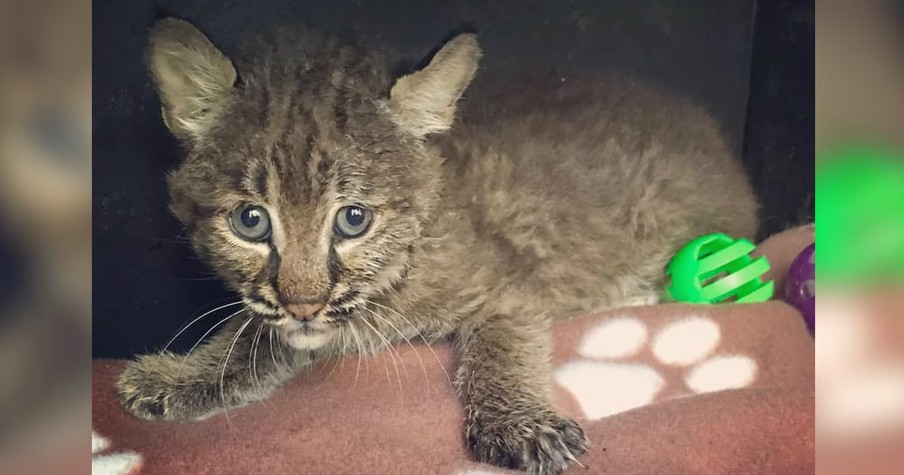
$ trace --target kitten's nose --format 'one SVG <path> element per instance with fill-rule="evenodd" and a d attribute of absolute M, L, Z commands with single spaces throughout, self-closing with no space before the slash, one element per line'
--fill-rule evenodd
<path fill-rule="evenodd" d="M 313 319 L 316 313 L 324 307 L 324 303 L 312 303 L 308 304 L 288 304 L 286 307 L 296 320 L 301 321 L 309 321 Z"/>

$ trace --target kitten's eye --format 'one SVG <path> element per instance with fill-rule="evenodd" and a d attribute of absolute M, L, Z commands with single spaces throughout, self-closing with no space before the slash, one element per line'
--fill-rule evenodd
<path fill-rule="evenodd" d="M 347 206 L 340 209 L 337 214 L 335 224 L 335 231 L 340 237 L 347 238 L 355 238 L 360 236 L 368 230 L 372 219 L 372 211 L 358 206 Z"/>
<path fill-rule="evenodd" d="M 259 206 L 247 205 L 238 208 L 231 213 L 229 218 L 232 230 L 238 236 L 245 240 L 257 242 L 263 241 L 270 237 L 271 229 L 269 216 L 266 210 Z"/>

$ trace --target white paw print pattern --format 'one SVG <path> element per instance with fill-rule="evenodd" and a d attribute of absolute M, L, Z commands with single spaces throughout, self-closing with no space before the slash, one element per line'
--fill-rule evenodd
<path fill-rule="evenodd" d="M 103 455 L 102 453 L 110 446 L 109 440 L 99 435 L 96 432 L 92 432 L 92 475 L 127 475 L 136 472 L 141 463 L 141 457 L 137 454 L 133 452 L 120 452 Z"/>
<path fill-rule="evenodd" d="M 587 333 L 577 351 L 582 358 L 562 364 L 555 372 L 555 380 L 575 397 L 586 417 L 592 421 L 653 403 L 668 389 L 671 394 L 698 394 L 745 387 L 756 378 L 757 366 L 754 360 L 747 356 L 735 354 L 715 354 L 721 339 L 720 327 L 711 319 L 700 316 L 692 316 L 670 323 L 651 336 L 646 323 L 630 315 L 608 319 Z M 683 388 L 666 388 L 671 380 L 662 372 L 677 369 L 683 374 Z M 647 348 L 655 363 L 648 357 L 643 357 Z"/>

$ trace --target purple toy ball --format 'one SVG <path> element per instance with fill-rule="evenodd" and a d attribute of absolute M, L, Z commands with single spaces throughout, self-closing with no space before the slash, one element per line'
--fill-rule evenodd
<path fill-rule="evenodd" d="M 802 314 L 810 333 L 815 335 L 815 242 L 803 250 L 790 264 L 789 270 L 784 289 L 784 300 L 799 310 Z"/>

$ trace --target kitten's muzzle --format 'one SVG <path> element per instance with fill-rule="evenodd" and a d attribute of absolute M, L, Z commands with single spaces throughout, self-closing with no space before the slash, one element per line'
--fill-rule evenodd
<path fill-rule="evenodd" d="M 325 304 L 323 303 L 294 303 L 286 305 L 286 309 L 290 312 L 295 319 L 299 321 L 310 321 L 314 319 L 319 311 L 324 308 Z"/>

